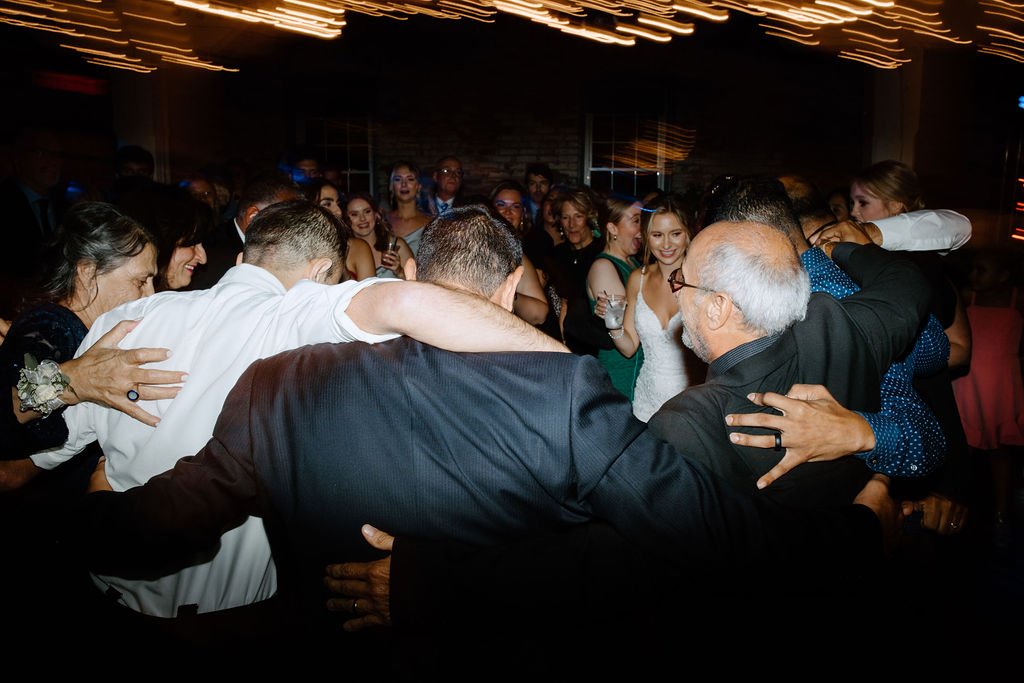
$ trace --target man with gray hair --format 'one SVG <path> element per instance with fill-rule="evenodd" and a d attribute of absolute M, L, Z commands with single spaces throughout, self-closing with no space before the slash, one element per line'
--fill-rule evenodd
<path fill-rule="evenodd" d="M 669 400 L 647 423 L 650 430 L 745 491 L 756 492 L 755 482 L 782 458 L 785 446 L 777 433 L 774 451 L 744 446 L 728 433 L 727 415 L 772 409 L 752 405 L 747 395 L 769 391 L 785 395 L 794 384 L 823 384 L 844 407 L 878 412 L 881 379 L 893 359 L 899 356 L 912 340 L 927 309 L 929 286 L 913 265 L 872 245 L 838 244 L 831 257 L 865 288 L 840 302 L 825 294 L 809 294 L 809 280 L 791 240 L 778 229 L 759 223 L 718 222 L 703 229 L 691 243 L 682 266 L 669 279 L 680 305 L 685 331 L 684 342 L 709 364 L 708 381 Z M 864 463 L 852 457 L 825 462 L 811 462 L 798 467 L 760 493 L 779 502 L 796 507 L 817 507 L 850 502 L 871 475 Z M 768 429 L 750 429 L 752 434 L 772 434 Z"/>

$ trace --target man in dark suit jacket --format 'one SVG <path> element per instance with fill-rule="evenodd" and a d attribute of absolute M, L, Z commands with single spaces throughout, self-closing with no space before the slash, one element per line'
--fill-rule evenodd
<path fill-rule="evenodd" d="M 300 194 L 299 186 L 278 170 L 255 176 L 245 187 L 239 200 L 237 216 L 219 225 L 205 238 L 204 245 L 207 256 L 207 263 L 196 266 L 189 290 L 207 289 L 215 285 L 228 270 L 236 265 L 238 257 L 244 247 L 244 237 L 246 229 L 258 213 L 272 204 L 298 198 Z"/>
<path fill-rule="evenodd" d="M 880 404 L 880 381 L 892 361 L 910 347 L 926 314 L 931 289 L 912 263 L 872 245 L 839 244 L 831 256 L 864 289 L 840 302 L 824 293 L 810 295 L 809 282 L 791 241 L 780 231 L 763 224 L 721 222 L 703 229 L 690 245 L 676 289 L 684 321 L 684 340 L 709 366 L 708 381 L 669 400 L 648 422 L 649 430 L 711 468 L 717 474 L 750 493 L 756 493 L 755 482 L 782 459 L 784 442 L 775 451 L 730 443 L 725 414 L 772 411 L 770 407 L 755 408 L 747 397 L 750 393 L 772 392 L 784 394 L 795 384 L 822 384 L 848 409 L 877 412 Z M 792 506 L 813 508 L 850 502 L 871 475 L 861 459 L 841 458 L 826 462 L 810 462 L 799 466 L 758 494 Z"/>

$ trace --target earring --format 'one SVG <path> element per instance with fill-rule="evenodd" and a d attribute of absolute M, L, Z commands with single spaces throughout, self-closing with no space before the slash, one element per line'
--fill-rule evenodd
<path fill-rule="evenodd" d="M 613 234 L 611 235 L 610 236 L 612 241 L 616 241 L 617 239 L 617 235 Z"/>

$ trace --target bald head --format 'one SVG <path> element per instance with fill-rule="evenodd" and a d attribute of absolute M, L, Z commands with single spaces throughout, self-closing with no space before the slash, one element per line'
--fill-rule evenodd
<path fill-rule="evenodd" d="M 726 293 L 740 311 L 744 329 L 756 338 L 781 332 L 805 316 L 810 293 L 809 278 L 799 259 L 793 244 L 782 232 L 765 224 L 752 222 L 718 222 L 707 227 L 694 238 L 687 253 L 687 272 L 695 275 L 697 282 L 703 289 Z"/>

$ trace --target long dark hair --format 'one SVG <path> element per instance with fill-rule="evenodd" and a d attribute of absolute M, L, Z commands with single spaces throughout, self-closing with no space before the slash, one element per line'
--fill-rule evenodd
<path fill-rule="evenodd" d="M 45 270 L 40 282 L 36 303 L 54 303 L 71 300 L 75 297 L 79 263 L 95 265 L 95 276 L 112 271 L 140 253 L 150 244 L 157 245 L 153 235 L 139 223 L 110 204 L 99 202 L 84 202 L 72 206 L 65 215 L 54 242 L 49 245 L 44 255 Z"/>
<path fill-rule="evenodd" d="M 146 187 L 127 193 L 121 197 L 118 203 L 121 210 L 143 225 L 156 238 L 158 275 L 154 278 L 154 290 L 159 291 L 167 290 L 166 272 L 176 247 L 190 247 L 201 244 L 213 227 L 214 214 L 208 205 L 193 197 L 183 188 L 154 183 Z"/>
<path fill-rule="evenodd" d="M 516 192 L 520 195 L 520 200 L 522 204 L 527 197 L 525 190 L 521 184 L 511 179 L 501 181 L 493 187 L 488 197 L 488 207 L 497 213 L 495 203 L 498 194 L 504 191 L 509 190 Z M 521 224 L 517 226 L 512 226 L 515 233 L 520 239 L 528 233 L 532 227 L 532 221 L 529 212 L 524 203 L 522 214 Z"/>
<path fill-rule="evenodd" d="M 354 192 L 346 197 L 342 214 L 342 221 L 351 234 L 355 235 L 351 225 L 347 210 L 350 202 L 357 199 L 367 201 L 375 218 L 374 229 L 375 238 L 373 246 L 379 252 L 386 252 L 392 230 L 377 202 L 368 193 L 360 192 Z"/>

